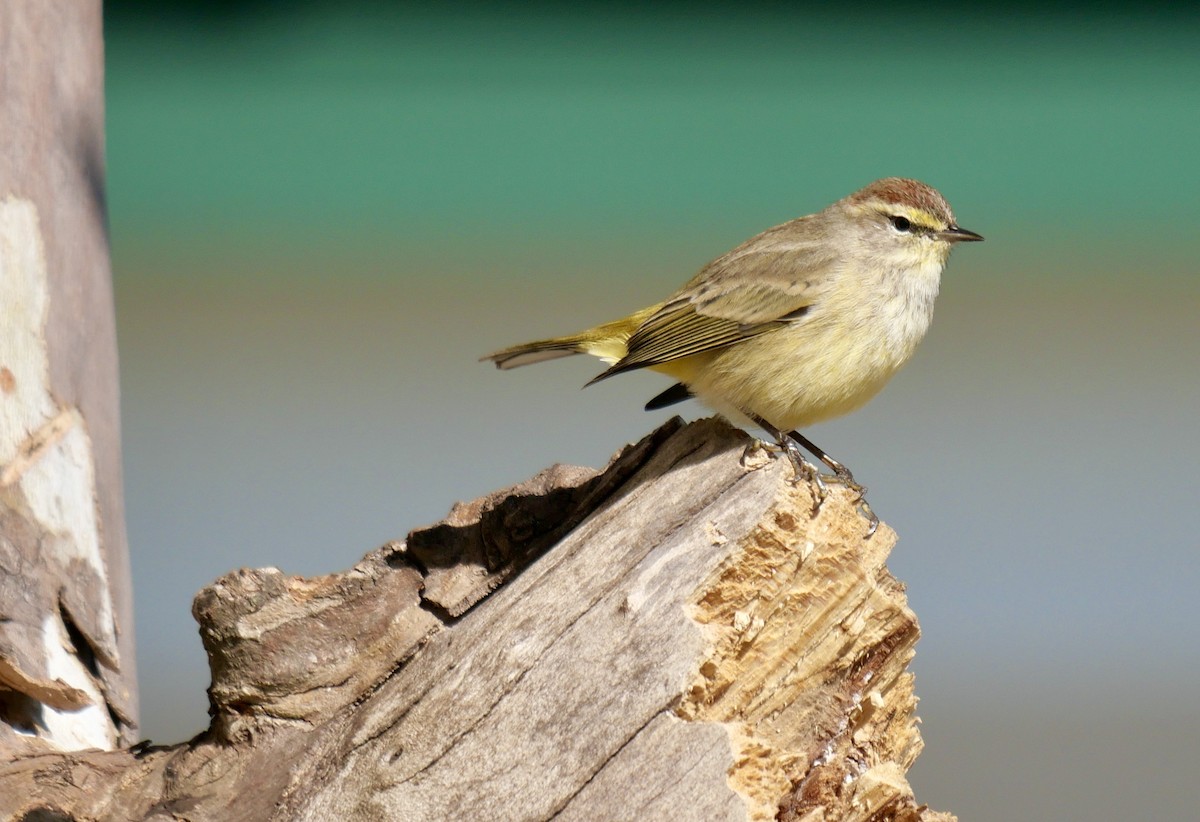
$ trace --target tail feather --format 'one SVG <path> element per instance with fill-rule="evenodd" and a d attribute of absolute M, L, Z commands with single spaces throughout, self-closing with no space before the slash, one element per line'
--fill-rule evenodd
<path fill-rule="evenodd" d="M 681 402 L 691 399 L 694 396 L 685 384 L 681 383 L 676 383 L 669 388 L 659 394 L 646 403 L 645 408 L 646 411 L 657 410 Z"/>
<path fill-rule="evenodd" d="M 504 370 L 579 353 L 590 354 L 609 364 L 615 363 L 627 354 L 626 343 L 632 333 L 649 316 L 658 310 L 659 306 L 651 306 L 619 320 L 601 325 L 571 336 L 538 340 L 509 347 L 484 356 L 481 360 L 494 362 L 498 368 Z"/>
<path fill-rule="evenodd" d="M 491 360 L 501 371 L 548 360 L 586 352 L 581 338 L 559 338 L 535 341 L 514 346 L 486 355 L 480 360 Z"/>

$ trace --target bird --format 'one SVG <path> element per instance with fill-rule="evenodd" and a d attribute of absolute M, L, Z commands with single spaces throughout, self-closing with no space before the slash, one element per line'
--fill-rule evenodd
<path fill-rule="evenodd" d="M 676 382 L 645 404 L 650 411 L 694 397 L 737 425 L 761 427 L 794 465 L 796 481 L 815 481 L 817 510 L 826 496 L 826 478 L 850 488 L 870 523 L 868 537 L 879 524 L 852 472 L 801 434 L 799 430 L 855 410 L 873 398 L 911 357 L 930 326 L 941 277 L 951 251 L 958 243 L 984 240 L 981 235 L 960 227 L 947 201 L 935 188 L 914 179 L 888 177 L 874 182 L 816 212 L 767 229 L 710 262 L 666 300 L 569 336 L 540 339 L 502 349 L 481 357 L 507 369 L 580 353 L 595 356 L 609 366 L 586 385 L 643 367 L 667 375 Z M 802 455 L 801 446 L 833 472 L 825 476 Z"/>

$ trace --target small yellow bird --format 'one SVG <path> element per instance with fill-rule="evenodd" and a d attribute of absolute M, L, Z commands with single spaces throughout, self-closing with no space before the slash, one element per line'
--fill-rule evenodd
<path fill-rule="evenodd" d="M 930 325 L 941 274 L 954 244 L 984 238 L 958 226 L 948 202 L 934 188 L 912 179 L 886 178 L 875 182 L 820 211 L 768 229 L 710 263 L 666 301 L 571 336 L 536 340 L 484 356 L 502 370 L 577 353 L 593 354 L 611 366 L 587 384 L 633 369 L 650 368 L 678 381 L 645 405 L 651 411 L 694 396 L 737 424 L 756 424 L 770 434 L 793 463 L 798 476 L 817 482 L 819 507 L 826 491 L 820 475 L 796 447 L 803 446 L 834 472 L 834 479 L 855 491 L 873 534 L 878 522 L 849 470 L 795 430 L 853 411 L 871 399 L 908 360 Z"/>

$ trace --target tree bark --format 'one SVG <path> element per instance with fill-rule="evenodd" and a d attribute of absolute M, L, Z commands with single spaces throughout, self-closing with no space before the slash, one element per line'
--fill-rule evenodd
<path fill-rule="evenodd" d="M 0 566 L 0 754 L 16 750 L 110 748 L 133 741 L 137 707 L 130 584 L 121 484 L 117 359 L 104 197 L 103 43 L 100 3 L 96 0 L 8 0 L 0 6 Z"/>
<path fill-rule="evenodd" d="M 289 577 L 274 569 L 234 571 L 199 593 L 193 607 L 212 668 L 211 727 L 185 744 L 118 751 L 30 756 L 0 768 L 0 797 L 20 797 L 7 809 L 18 816 L 52 810 L 62 818 L 232 820 L 395 819 L 950 820 L 917 804 L 904 776 L 921 749 L 909 663 L 919 631 L 902 589 L 883 564 L 896 537 L 885 525 L 871 538 L 849 492 L 835 486 L 817 511 L 811 486 L 793 483 L 789 462 L 746 450 L 747 437 L 715 419 L 686 425 L 675 420 L 618 454 L 604 471 L 555 466 L 519 485 L 454 508 L 446 520 L 372 552 L 348 572 L 315 578 Z"/>

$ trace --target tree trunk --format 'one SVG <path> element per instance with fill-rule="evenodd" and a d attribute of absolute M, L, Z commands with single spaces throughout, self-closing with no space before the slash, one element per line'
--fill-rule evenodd
<path fill-rule="evenodd" d="M 0 751 L 112 748 L 135 740 L 136 695 L 129 568 L 123 517 L 116 346 L 104 199 L 103 52 L 101 10 L 98 0 L 8 0 L 0 4 L 0 569 Z"/>
<path fill-rule="evenodd" d="M 453 509 L 446 520 L 373 552 L 348 572 L 305 580 L 272 569 L 232 572 L 198 594 L 193 608 L 212 667 L 211 727 L 188 743 L 104 753 L 43 754 L 0 767 L 0 797 L 15 797 L 12 813 L 52 809 L 71 818 L 220 820 L 379 819 L 948 820 L 916 804 L 904 775 L 921 749 L 909 663 L 919 631 L 902 589 L 883 564 L 896 537 L 885 525 L 872 538 L 848 491 L 835 487 L 817 512 L 809 485 L 793 485 L 789 462 L 744 450 L 749 439 L 719 421 L 672 422 L 617 455 L 604 472 L 556 466 L 519 485 Z"/>

